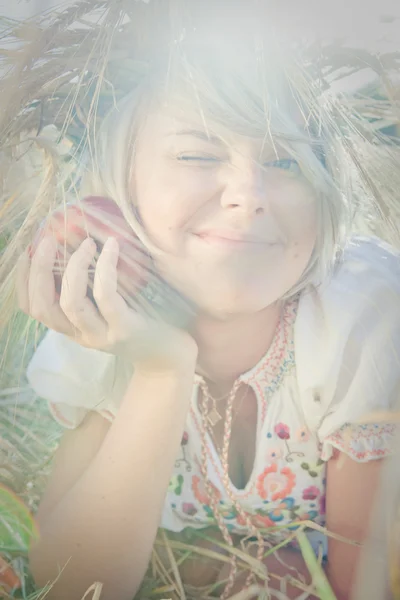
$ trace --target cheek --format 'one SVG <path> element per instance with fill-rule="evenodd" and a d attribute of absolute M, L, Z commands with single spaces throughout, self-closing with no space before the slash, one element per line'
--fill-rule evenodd
<path fill-rule="evenodd" d="M 138 209 L 146 231 L 161 248 L 166 250 L 176 248 L 181 240 L 179 235 L 185 233 L 207 209 L 209 205 L 209 199 L 213 198 L 215 193 L 215 182 L 203 177 L 201 180 L 189 172 L 178 173 L 170 167 L 166 169 L 159 169 L 148 172 L 145 178 L 143 172 L 136 177 L 135 186 L 136 205 Z"/>
<path fill-rule="evenodd" d="M 274 215 L 289 244 L 299 246 L 304 245 L 308 246 L 310 242 L 314 243 L 317 229 L 317 199 L 314 193 L 305 186 L 293 186 L 292 190 L 287 190 L 287 193 L 279 196 L 274 204 Z"/>
<path fill-rule="evenodd" d="M 167 250 L 170 243 L 171 232 L 180 228 L 186 217 L 186 210 L 187 204 L 182 199 L 182 195 L 168 176 L 163 176 L 158 172 L 154 171 L 150 171 L 145 178 L 144 172 L 137 176 L 134 184 L 135 194 L 135 202 L 146 232 L 161 249 Z"/>

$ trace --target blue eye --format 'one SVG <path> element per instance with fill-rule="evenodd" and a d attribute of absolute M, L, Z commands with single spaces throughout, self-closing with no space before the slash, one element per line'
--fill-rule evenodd
<path fill-rule="evenodd" d="M 299 163 L 294 159 L 286 158 L 284 159 L 280 159 L 273 161 L 267 162 L 264 166 L 280 169 L 287 172 L 291 173 L 295 175 L 301 175 L 301 169 Z"/>

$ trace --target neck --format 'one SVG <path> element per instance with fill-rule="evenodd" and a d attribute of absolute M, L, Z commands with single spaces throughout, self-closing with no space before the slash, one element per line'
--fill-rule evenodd
<path fill-rule="evenodd" d="M 242 374 L 255 366 L 266 353 L 272 342 L 281 312 L 282 304 L 277 303 L 253 314 L 236 316 L 226 320 L 219 320 L 209 315 L 200 315 L 197 319 L 192 334 L 197 343 L 199 351 L 198 360 L 198 372 L 205 377 L 222 393 L 228 391 L 236 379 Z"/>

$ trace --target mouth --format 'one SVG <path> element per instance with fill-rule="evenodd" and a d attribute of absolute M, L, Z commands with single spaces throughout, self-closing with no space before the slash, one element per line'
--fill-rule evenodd
<path fill-rule="evenodd" d="M 271 246 L 277 244 L 274 242 L 269 242 L 258 236 L 238 231 L 218 229 L 212 229 L 208 230 L 193 232 L 195 236 L 205 242 L 213 245 L 217 245 L 237 247 L 249 245 L 258 246 Z"/>

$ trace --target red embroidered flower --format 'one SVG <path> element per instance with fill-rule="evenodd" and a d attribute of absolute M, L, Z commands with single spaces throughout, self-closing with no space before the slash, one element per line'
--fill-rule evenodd
<path fill-rule="evenodd" d="M 266 468 L 257 480 L 257 490 L 261 498 L 274 501 L 279 499 L 283 499 L 291 493 L 296 481 L 296 477 L 289 467 L 284 467 L 278 471 L 278 465 L 275 463 Z"/>
<path fill-rule="evenodd" d="M 196 507 L 192 503 L 188 503 L 184 502 L 183 504 L 182 502 L 182 511 L 186 514 L 190 516 L 194 516 L 198 511 Z"/>
<path fill-rule="evenodd" d="M 320 490 L 315 486 L 309 486 L 309 487 L 303 490 L 302 497 L 305 500 L 315 500 L 320 494 Z"/>
<path fill-rule="evenodd" d="M 275 433 L 277 434 L 280 439 L 284 439 L 285 440 L 290 439 L 290 431 L 288 426 L 282 423 L 278 423 L 274 428 Z"/>
<path fill-rule="evenodd" d="M 196 499 L 203 505 L 209 505 L 210 501 L 203 479 L 196 475 L 192 476 L 192 490 Z M 210 482 L 210 486 L 213 491 L 213 495 L 217 500 L 219 502 L 221 498 L 221 494 L 217 488 Z"/>
<path fill-rule="evenodd" d="M 181 446 L 183 446 L 187 445 L 189 437 L 187 432 L 185 430 L 184 432 L 181 441 Z"/>

